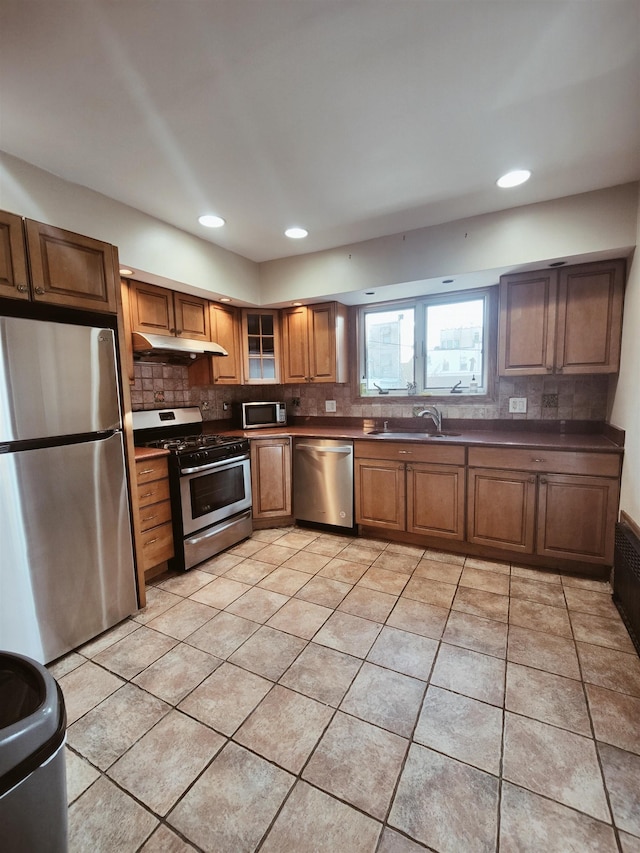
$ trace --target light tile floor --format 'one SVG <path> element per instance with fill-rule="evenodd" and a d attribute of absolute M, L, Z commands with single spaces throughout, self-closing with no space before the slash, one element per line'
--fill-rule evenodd
<path fill-rule="evenodd" d="M 71 853 L 176 853 L 195 849 L 215 853 L 366 853 L 413 853 L 426 849 L 448 853 L 544 851 L 640 853 L 640 663 L 605 583 L 389 543 L 288 528 L 258 531 L 248 540 L 183 575 L 161 578 L 149 589 L 146 609 L 53 665 L 67 703 L 70 846 Z"/>

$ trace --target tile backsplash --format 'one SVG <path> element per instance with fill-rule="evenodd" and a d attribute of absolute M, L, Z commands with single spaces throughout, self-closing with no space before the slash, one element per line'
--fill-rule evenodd
<path fill-rule="evenodd" d="M 355 417 L 413 417 L 414 406 L 429 402 L 430 398 L 421 396 L 400 400 L 387 397 L 372 397 L 365 400 L 353 396 L 350 385 L 317 384 L 262 386 L 189 386 L 188 367 L 136 362 L 134 369 L 135 382 L 131 390 L 133 410 L 192 405 L 200 405 L 205 420 L 232 419 L 232 403 L 248 400 L 285 400 L 290 416 Z M 496 400 L 481 399 L 476 403 L 467 398 L 437 401 L 444 418 L 469 419 L 588 420 L 602 421 L 606 419 L 609 384 L 609 375 L 561 376 L 501 377 L 496 384 Z M 509 414 L 509 397 L 527 397 L 527 414 Z M 336 411 L 330 414 L 325 411 L 326 400 L 336 401 Z"/>

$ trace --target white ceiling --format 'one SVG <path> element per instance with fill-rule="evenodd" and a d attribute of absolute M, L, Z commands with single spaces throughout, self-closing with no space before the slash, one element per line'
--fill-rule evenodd
<path fill-rule="evenodd" d="M 629 182 L 640 179 L 640 2 L 636 0 L 307 0 L 0 0 L 0 149 L 73 182 L 86 186 L 257 261 L 314 251 L 478 214 Z M 494 180 L 514 167 L 530 167 L 534 178 L 521 188 L 499 191 Z M 202 212 L 217 212 L 228 221 L 224 228 L 210 232 L 196 222 Z M 305 241 L 290 241 L 281 234 L 291 224 L 303 224 L 311 233 Z"/>

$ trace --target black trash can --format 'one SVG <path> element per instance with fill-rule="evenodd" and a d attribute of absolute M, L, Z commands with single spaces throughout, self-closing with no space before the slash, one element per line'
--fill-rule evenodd
<path fill-rule="evenodd" d="M 26 656 L 0 651 L 0 848 L 6 853 L 66 853 L 68 835 L 65 763 L 66 715 L 63 695 L 57 682 L 44 666 Z"/>

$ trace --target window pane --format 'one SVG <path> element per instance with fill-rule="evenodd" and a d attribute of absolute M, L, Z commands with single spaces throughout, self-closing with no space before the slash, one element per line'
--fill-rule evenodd
<path fill-rule="evenodd" d="M 377 392 L 376 384 L 384 389 L 406 389 L 408 382 L 414 382 L 414 308 L 403 308 L 374 312 L 369 312 L 365 315 L 366 383 L 367 391 Z"/>
<path fill-rule="evenodd" d="M 428 305 L 426 309 L 426 389 L 444 389 L 449 391 L 457 384 L 462 392 L 467 391 L 474 375 L 478 386 L 482 387 L 484 374 L 483 349 L 484 299 L 473 300 L 442 304 Z"/>

